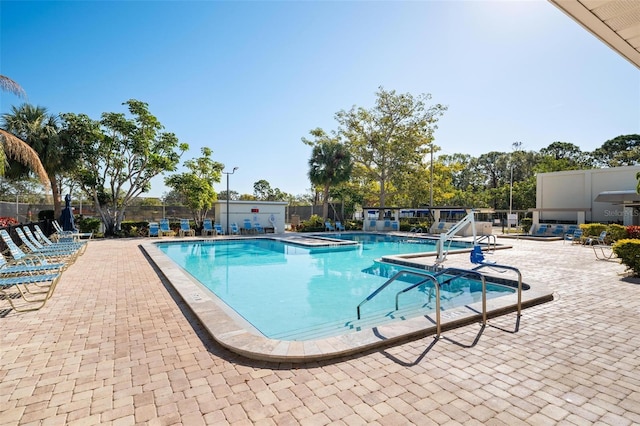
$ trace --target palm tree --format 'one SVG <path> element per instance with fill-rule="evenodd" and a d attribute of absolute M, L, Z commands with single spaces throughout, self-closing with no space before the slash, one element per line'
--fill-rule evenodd
<path fill-rule="evenodd" d="M 9 157 L 29 167 L 32 171 L 36 173 L 42 183 L 45 187 L 49 187 L 49 180 L 48 175 L 42 164 L 38 155 L 28 144 L 19 138 L 3 129 L 0 129 L 0 176 L 5 175 L 5 166 Z M 25 96 L 25 92 L 18 83 L 3 75 L 0 75 L 0 88 L 4 91 L 12 93 L 19 97 Z"/>
<path fill-rule="evenodd" d="M 11 112 L 3 115 L 1 121 L 2 126 L 13 134 L 17 135 L 39 155 L 40 162 L 46 171 L 54 197 L 54 214 L 59 215 L 61 210 L 60 191 L 60 174 L 69 167 L 73 160 L 71 156 L 66 153 L 65 143 L 58 137 L 59 127 L 57 117 L 48 113 L 46 108 L 25 103 L 18 107 L 13 106 Z M 14 176 L 19 175 L 25 171 L 18 167 L 11 171 Z"/>
<path fill-rule="evenodd" d="M 334 140 L 325 140 L 314 145 L 309 163 L 309 168 L 308 177 L 313 185 L 321 186 L 323 190 L 323 221 L 327 221 L 328 213 L 329 188 L 349 180 L 353 166 L 350 153 L 344 145 Z"/>

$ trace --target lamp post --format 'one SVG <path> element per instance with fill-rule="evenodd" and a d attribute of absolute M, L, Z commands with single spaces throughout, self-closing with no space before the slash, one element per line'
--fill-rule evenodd
<path fill-rule="evenodd" d="M 226 181 L 227 185 L 226 194 L 226 235 L 229 235 L 230 230 L 229 225 L 229 210 L 230 212 L 229 205 L 230 196 L 229 191 L 229 175 L 230 175 L 234 174 L 237 169 L 238 171 L 238 167 L 234 167 L 232 171 L 230 172 L 225 172 L 223 171 L 222 173 L 226 174 Z"/>

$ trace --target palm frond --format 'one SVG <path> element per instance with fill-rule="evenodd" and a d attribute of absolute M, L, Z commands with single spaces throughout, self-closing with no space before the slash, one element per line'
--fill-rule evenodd
<path fill-rule="evenodd" d="M 26 97 L 26 94 L 22 87 L 16 82 L 8 77 L 4 76 L 5 75 L 0 75 L 0 87 L 3 91 L 7 91 L 19 97 Z"/>
<path fill-rule="evenodd" d="M 48 189 L 50 187 L 50 183 L 48 175 L 42 164 L 38 155 L 28 144 L 7 131 L 0 129 L 0 141 L 6 157 L 11 158 L 29 167 L 37 175 L 44 187 Z"/>

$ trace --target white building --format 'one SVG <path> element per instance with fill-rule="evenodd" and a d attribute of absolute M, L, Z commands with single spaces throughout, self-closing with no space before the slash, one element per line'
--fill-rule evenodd
<path fill-rule="evenodd" d="M 264 229 L 278 233 L 284 233 L 285 227 L 285 207 L 289 204 L 285 202 L 251 201 L 244 201 L 224 200 L 220 200 L 215 203 L 214 207 L 215 221 L 220 224 L 226 233 L 229 225 L 235 222 L 239 228 L 243 227 L 245 219 L 250 220 L 252 224 L 259 223 Z"/>
<path fill-rule="evenodd" d="M 640 166 L 626 166 L 613 168 L 582 170 L 577 170 L 537 174 L 536 208 L 533 210 L 533 224 L 546 223 L 618 223 L 626 225 L 640 225 L 640 195 L 636 193 L 637 180 L 636 175 L 640 170 Z"/>

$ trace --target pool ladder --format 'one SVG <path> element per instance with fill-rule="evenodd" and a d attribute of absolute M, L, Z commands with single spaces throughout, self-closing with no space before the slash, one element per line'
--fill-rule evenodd
<path fill-rule="evenodd" d="M 405 276 L 415 276 L 423 279 L 418 282 L 413 284 L 398 292 L 395 297 L 395 311 L 399 310 L 399 299 L 400 295 L 428 282 L 432 282 L 436 295 L 435 319 L 436 325 L 436 339 L 440 338 L 441 330 L 440 288 L 442 284 L 448 284 L 456 279 L 464 277 L 475 277 L 481 280 L 482 286 L 482 325 L 485 326 L 487 322 L 486 291 L 486 276 L 478 270 L 486 267 L 499 268 L 516 272 L 518 277 L 517 298 L 517 310 L 516 331 L 518 331 L 522 307 L 522 276 L 520 272 L 517 268 L 505 265 L 490 264 L 482 264 L 471 270 L 451 267 L 441 270 L 434 274 L 425 273 L 407 270 L 399 271 L 361 302 L 357 307 L 357 319 L 361 320 L 361 307 L 366 303 L 375 297 L 385 288 L 393 282 Z M 455 274 L 454 276 L 447 279 L 442 282 L 438 282 L 438 277 L 447 274 Z"/>

